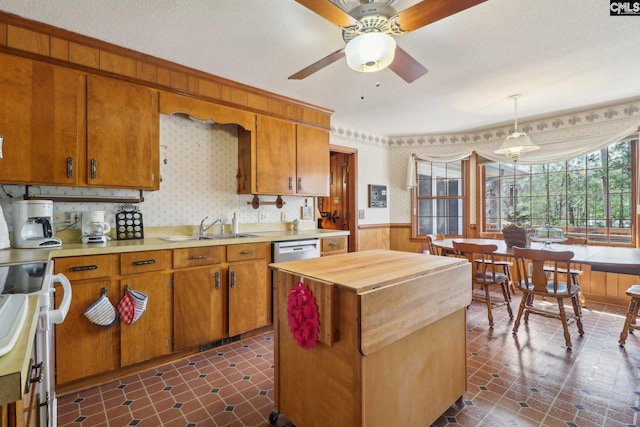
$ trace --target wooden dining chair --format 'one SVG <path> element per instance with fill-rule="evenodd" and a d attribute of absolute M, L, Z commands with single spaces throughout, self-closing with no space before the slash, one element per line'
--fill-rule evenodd
<path fill-rule="evenodd" d="M 515 258 L 516 276 L 516 283 L 523 294 L 513 329 L 513 335 L 517 334 L 523 312 L 525 322 L 529 321 L 529 314 L 535 314 L 561 320 L 563 326 L 566 348 L 571 349 L 572 345 L 568 327 L 568 320 L 564 305 L 565 300 L 569 299 L 572 305 L 574 316 L 570 319 L 575 319 L 581 337 L 584 333 L 581 317 L 581 310 L 578 297 L 579 286 L 572 282 L 570 270 L 570 262 L 574 255 L 572 251 L 559 251 L 539 249 L 529 249 L 513 247 L 513 253 Z M 534 306 L 536 296 L 541 297 L 556 299 L 557 303 L 557 310 L 539 304 Z M 553 267 L 550 273 L 545 270 L 545 264 Z"/>
<path fill-rule="evenodd" d="M 473 300 L 485 303 L 487 307 L 489 326 L 493 329 L 494 323 L 492 309 L 499 306 L 506 305 L 510 318 L 513 318 L 513 313 L 508 292 L 508 276 L 501 271 L 500 267 L 496 264 L 497 258 L 494 253 L 497 249 L 496 244 L 479 244 L 453 241 L 453 245 L 456 256 L 467 258 L 472 265 L 472 296 Z M 491 299 L 491 288 L 499 288 L 504 298 L 504 302 L 498 302 Z M 476 288 L 480 288 L 481 292 L 475 292 Z"/>
<path fill-rule="evenodd" d="M 634 330 L 640 329 L 640 326 L 636 323 L 639 311 L 640 311 L 640 285 L 635 284 L 626 290 L 626 295 L 632 298 L 631 299 L 628 308 L 624 326 L 620 335 L 619 345 L 624 346 L 629 333 L 633 333 Z"/>
<path fill-rule="evenodd" d="M 582 269 L 582 265 L 578 263 L 571 263 L 570 266 L 570 270 L 569 270 L 572 283 L 575 285 L 580 286 L 580 277 L 583 273 Z M 558 244 L 571 245 L 587 245 L 587 239 L 583 238 L 567 236 L 565 241 L 562 242 L 558 242 Z M 582 307 L 586 307 L 586 299 L 580 290 L 578 296 L 580 303 Z M 553 267 L 549 265 L 545 265 L 545 271 L 550 274 L 553 270 Z"/>
<path fill-rule="evenodd" d="M 502 257 L 500 257 L 495 260 L 496 265 L 500 267 L 503 273 L 507 275 L 509 279 L 507 288 L 508 292 L 509 299 L 511 300 L 511 295 L 515 293 L 515 288 L 513 280 L 512 269 L 513 264 L 509 261 Z M 479 232 L 479 237 L 483 239 L 504 240 L 504 235 L 500 232 Z"/>
<path fill-rule="evenodd" d="M 436 240 L 441 240 L 445 239 L 445 234 L 428 234 L 427 237 L 429 252 L 433 255 L 445 256 L 449 256 L 453 255 L 453 251 L 445 248 L 443 248 L 433 244 L 432 242 Z"/>

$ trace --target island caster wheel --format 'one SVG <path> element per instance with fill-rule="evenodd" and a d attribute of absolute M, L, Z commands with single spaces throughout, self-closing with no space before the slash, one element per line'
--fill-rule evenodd
<path fill-rule="evenodd" d="M 280 414 L 278 410 L 274 409 L 269 415 L 268 419 L 270 424 L 272 424 L 276 423 Z"/>

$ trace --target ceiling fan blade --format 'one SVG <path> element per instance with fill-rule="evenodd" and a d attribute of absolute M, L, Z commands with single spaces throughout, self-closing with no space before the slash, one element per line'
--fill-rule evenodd
<path fill-rule="evenodd" d="M 330 22 L 341 27 L 347 27 L 355 25 L 359 22 L 356 19 L 352 17 L 346 12 L 328 0 L 294 0 L 298 3 L 306 7 L 313 12 L 328 20 Z"/>
<path fill-rule="evenodd" d="M 424 0 L 412 6 L 397 14 L 397 22 L 402 30 L 407 31 L 413 31 L 422 27 L 479 4 L 487 0 Z"/>
<path fill-rule="evenodd" d="M 429 71 L 405 51 L 399 47 L 396 47 L 395 55 L 393 62 L 388 66 L 391 70 L 408 83 L 411 83 L 428 72 Z"/>
<path fill-rule="evenodd" d="M 287 78 L 290 79 L 301 80 L 329 65 L 345 56 L 344 49 L 343 48 L 336 51 L 316 62 L 292 75 Z"/>

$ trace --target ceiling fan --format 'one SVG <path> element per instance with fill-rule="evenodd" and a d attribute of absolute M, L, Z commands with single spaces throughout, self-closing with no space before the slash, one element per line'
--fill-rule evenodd
<path fill-rule="evenodd" d="M 292 75 L 288 78 L 298 80 L 303 79 L 342 58 L 346 56 L 350 67 L 357 71 L 367 72 L 380 70 L 387 66 L 409 84 L 428 72 L 427 69 L 401 48 L 396 45 L 393 36 L 401 35 L 410 32 L 486 1 L 487 0 L 424 0 L 398 13 L 389 5 L 382 3 L 377 3 L 372 0 L 360 0 L 361 4 L 347 13 L 329 0 L 294 0 L 342 29 L 344 40 L 347 44 L 346 48 L 340 49 Z M 390 36 L 381 37 L 386 44 L 388 62 L 380 61 L 371 61 L 354 66 L 350 60 L 353 41 L 363 35 L 370 35 L 375 33 Z"/>

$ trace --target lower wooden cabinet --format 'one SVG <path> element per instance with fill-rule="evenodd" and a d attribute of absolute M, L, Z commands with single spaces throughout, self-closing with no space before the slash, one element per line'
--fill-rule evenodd
<path fill-rule="evenodd" d="M 260 243 L 258 244 L 250 244 L 230 245 L 227 249 L 227 258 L 229 265 L 229 278 L 228 315 L 229 321 L 228 330 L 229 336 L 235 336 L 271 324 L 272 291 L 268 267 L 271 257 L 270 253 L 271 247 L 269 243 Z"/>
<path fill-rule="evenodd" d="M 99 385 L 101 378 L 113 379 L 118 369 L 144 362 L 179 351 L 190 349 L 231 336 L 235 336 L 272 324 L 272 299 L 271 278 L 268 266 L 271 260 L 271 243 L 249 243 L 224 246 L 197 247 L 171 250 L 146 251 L 104 255 L 55 258 L 55 271 L 66 275 L 72 283 L 73 297 L 71 306 L 65 322 L 56 326 L 56 385 L 69 389 L 92 382 Z M 83 313 L 105 293 L 110 303 L 116 308 L 127 288 L 145 294 L 148 299 L 146 309 L 137 321 L 127 326 L 121 319 L 111 327 L 102 327 L 92 323 Z M 57 294 L 55 304 L 59 304 L 62 296 Z"/>
<path fill-rule="evenodd" d="M 170 318 L 167 314 L 169 307 L 168 299 L 170 280 L 170 273 L 158 272 L 153 272 L 133 276 L 120 280 L 120 295 L 124 295 L 125 287 L 144 293 L 148 298 L 146 309 L 137 321 L 129 326 L 120 321 L 120 366 L 126 366 L 147 360 L 170 353 L 170 333 L 171 327 Z"/>
<path fill-rule="evenodd" d="M 321 239 L 321 256 L 326 256 L 347 253 L 348 249 L 348 241 L 347 236 L 336 236 L 334 237 L 325 237 Z"/>
<path fill-rule="evenodd" d="M 173 312 L 174 340 L 174 350 L 178 351 L 218 340 L 227 336 L 226 331 L 227 319 L 226 321 L 227 271 L 226 266 L 210 266 L 196 268 L 191 270 L 174 272 L 174 308 Z"/>
<path fill-rule="evenodd" d="M 117 305 L 119 297 L 118 283 L 110 279 L 114 260 L 117 260 L 117 256 L 108 255 L 90 256 L 55 259 L 55 271 L 66 275 L 71 282 L 73 293 L 71 306 L 64 322 L 55 326 L 56 378 L 56 385 L 68 383 L 75 380 L 111 371 L 117 368 L 118 364 L 114 353 L 116 345 L 113 329 L 101 327 L 91 322 L 84 314 L 85 310 L 93 304 L 105 292 L 111 303 Z M 56 285 L 55 304 L 59 307 L 62 297 L 62 292 Z"/>

